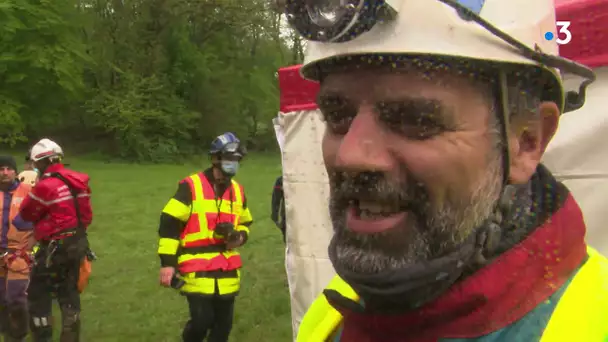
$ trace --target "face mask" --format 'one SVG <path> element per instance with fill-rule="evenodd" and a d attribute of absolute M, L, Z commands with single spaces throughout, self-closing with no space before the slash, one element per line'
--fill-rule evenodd
<path fill-rule="evenodd" d="M 39 173 L 39 170 L 37 168 L 33 168 L 33 172 L 34 171 L 37 173 Z"/>
<path fill-rule="evenodd" d="M 237 161 L 222 161 L 221 163 L 221 167 L 222 171 L 228 175 L 232 176 L 236 174 L 238 170 L 239 166 L 239 162 Z"/>

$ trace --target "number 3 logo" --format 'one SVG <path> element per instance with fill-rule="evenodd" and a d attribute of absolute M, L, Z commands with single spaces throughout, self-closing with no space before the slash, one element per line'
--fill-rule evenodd
<path fill-rule="evenodd" d="M 556 40 L 556 43 L 560 45 L 564 45 L 569 43 L 570 42 L 572 38 L 572 34 L 569 29 L 571 22 L 567 21 L 557 21 L 556 24 L 559 29 L 558 32 L 558 36 Z M 559 34 L 561 34 L 565 35 L 565 38 L 563 39 L 560 38 Z"/>

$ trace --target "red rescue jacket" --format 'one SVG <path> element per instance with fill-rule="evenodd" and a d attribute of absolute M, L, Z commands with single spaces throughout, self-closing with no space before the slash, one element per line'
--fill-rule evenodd
<path fill-rule="evenodd" d="M 68 187 L 62 180 L 50 176 L 51 173 L 58 173 L 65 178 L 76 192 L 80 213 L 80 219 L 86 230 L 92 221 L 92 210 L 90 198 L 91 192 L 88 184 L 90 176 L 66 168 L 61 164 L 54 164 L 49 166 L 22 204 L 20 210 L 21 217 L 26 221 L 35 222 L 34 236 L 38 240 L 61 239 L 52 235 L 78 227 L 78 221 L 73 197 Z"/>

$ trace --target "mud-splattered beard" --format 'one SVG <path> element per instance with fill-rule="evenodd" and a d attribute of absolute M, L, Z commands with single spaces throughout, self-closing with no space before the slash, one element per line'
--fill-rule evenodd
<path fill-rule="evenodd" d="M 471 192 L 464 194 L 447 193 L 452 195 L 439 205 L 431 203 L 427 192 L 421 183 L 413 181 L 406 184 L 396 184 L 380 174 L 370 174 L 351 176 L 341 173 L 335 173 L 330 176 L 330 213 L 334 230 L 332 245 L 335 250 L 334 266 L 360 274 L 373 274 L 392 269 L 401 269 L 420 262 L 436 258 L 456 249 L 463 241 L 493 213 L 502 188 L 501 157 L 497 155 L 491 159 L 484 175 L 478 182 L 470 185 Z M 359 234 L 347 229 L 345 222 L 347 199 L 355 193 L 366 192 L 368 198 L 380 198 L 404 201 L 409 210 L 408 218 L 402 226 L 378 234 Z M 410 174 L 405 179 L 413 179 Z"/>

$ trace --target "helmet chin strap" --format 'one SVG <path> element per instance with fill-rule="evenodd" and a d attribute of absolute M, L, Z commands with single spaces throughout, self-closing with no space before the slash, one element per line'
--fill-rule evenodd
<path fill-rule="evenodd" d="M 493 213 L 483 224 L 473 231 L 465 241 L 455 249 L 443 256 L 399 269 L 391 269 L 372 275 L 364 275 L 342 268 L 337 259 L 336 242 L 333 238 L 328 249 L 330 259 L 338 275 L 348 283 L 361 297 L 365 303 L 365 307 L 346 298 L 332 290 L 323 291 L 327 298 L 334 304 L 353 310 L 371 312 L 378 311 L 384 313 L 409 311 L 417 308 L 437 298 L 441 295 L 468 272 L 472 272 L 489 263 L 495 256 L 503 235 L 504 218 L 511 212 L 515 201 L 516 187 L 509 184 L 509 175 L 510 165 L 508 135 L 509 127 L 509 107 L 506 72 L 499 70 L 497 90 L 501 112 L 498 118 L 501 132 L 503 163 L 503 188 Z"/>
<path fill-rule="evenodd" d="M 498 84 L 496 89 L 496 93 L 499 97 L 500 112 L 498 116 L 501 137 L 503 150 L 502 152 L 503 160 L 503 183 L 505 187 L 509 184 L 510 168 L 510 155 L 509 140 L 510 118 L 510 112 L 508 94 L 507 76 L 504 70 L 500 69 L 498 72 Z"/>
<path fill-rule="evenodd" d="M 227 182 L 231 180 L 234 175 L 232 175 L 224 171 L 221 164 L 221 157 L 219 157 L 217 161 L 213 163 L 212 164 L 213 168 L 218 170 L 221 175 L 222 175 L 222 179 L 217 179 L 217 181 L 223 182 Z"/>
<path fill-rule="evenodd" d="M 42 159 L 37 162 L 34 167 L 36 168 L 36 164 L 37 165 L 39 166 L 37 167 L 40 173 L 40 175 L 44 174 L 50 165 L 52 165 L 51 161 L 48 159 Z"/>
<path fill-rule="evenodd" d="M 479 239 L 478 243 L 479 247 L 475 255 L 475 263 L 482 265 L 487 263 L 487 258 L 492 257 L 497 248 L 502 236 L 502 225 L 504 216 L 511 211 L 515 197 L 515 187 L 509 184 L 510 168 L 509 130 L 510 126 L 510 110 L 509 105 L 507 75 L 503 69 L 499 69 L 498 74 L 498 83 L 495 92 L 499 98 L 498 102 L 500 107 L 500 112 L 497 118 L 499 122 L 501 146 L 502 146 L 503 176 L 503 185 L 500 197 L 496 204 L 496 207 L 492 216 L 489 220 L 487 226 L 479 231 Z"/>
<path fill-rule="evenodd" d="M 228 181 L 229 180 L 235 176 L 226 172 L 220 167 L 220 171 L 221 171 L 224 177 L 224 180 Z"/>

